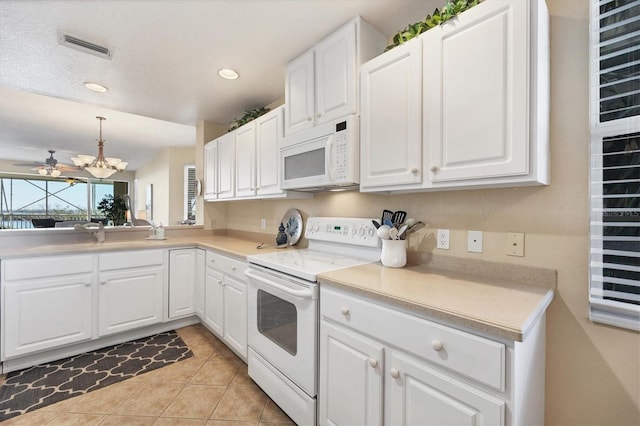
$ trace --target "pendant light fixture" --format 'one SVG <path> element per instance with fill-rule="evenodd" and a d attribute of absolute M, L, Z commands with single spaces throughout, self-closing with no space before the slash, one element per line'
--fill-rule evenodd
<path fill-rule="evenodd" d="M 118 158 L 105 158 L 104 153 L 104 144 L 105 140 L 102 137 L 102 122 L 107 119 L 104 117 L 98 116 L 96 117 L 100 122 L 100 130 L 98 142 L 98 156 L 80 155 L 71 158 L 75 165 L 81 167 L 95 177 L 101 179 L 107 178 L 119 171 L 123 171 L 127 167 L 128 163 Z"/>

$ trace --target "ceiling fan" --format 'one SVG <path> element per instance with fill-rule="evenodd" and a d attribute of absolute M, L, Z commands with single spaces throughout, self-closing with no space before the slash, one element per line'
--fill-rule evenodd
<path fill-rule="evenodd" d="M 26 167 L 30 167 L 34 170 L 37 170 L 40 175 L 45 176 L 49 175 L 53 177 L 59 177 L 61 173 L 76 172 L 81 170 L 79 167 L 62 164 L 59 164 L 57 159 L 53 155 L 55 152 L 55 150 L 48 150 L 50 157 L 46 158 L 44 164 L 38 162 L 24 163 L 20 163 L 14 164 L 15 166 Z"/>

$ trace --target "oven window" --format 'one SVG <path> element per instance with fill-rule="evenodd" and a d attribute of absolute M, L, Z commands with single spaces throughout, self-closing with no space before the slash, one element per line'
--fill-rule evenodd
<path fill-rule="evenodd" d="M 260 333 L 281 347 L 289 353 L 295 356 L 297 352 L 297 313 L 295 305 L 288 302 L 262 290 L 257 290 L 257 327 Z"/>
<path fill-rule="evenodd" d="M 288 180 L 303 178 L 317 176 L 323 176 L 325 173 L 325 148 L 321 148 L 315 150 L 307 151 L 297 154 L 284 157 L 284 171 L 285 179 Z"/>

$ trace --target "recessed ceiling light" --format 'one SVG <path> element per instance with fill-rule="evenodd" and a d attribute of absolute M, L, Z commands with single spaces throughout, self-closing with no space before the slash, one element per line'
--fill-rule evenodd
<path fill-rule="evenodd" d="M 239 75 L 235 70 L 223 68 L 223 69 L 218 70 L 218 75 L 224 79 L 233 80 L 238 79 Z"/>
<path fill-rule="evenodd" d="M 97 83 L 91 82 L 83 82 L 84 86 L 89 89 L 96 92 L 103 93 L 108 91 L 107 87 Z"/>

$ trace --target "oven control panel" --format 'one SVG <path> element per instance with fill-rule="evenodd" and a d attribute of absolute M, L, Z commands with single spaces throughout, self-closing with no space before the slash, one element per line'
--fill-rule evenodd
<path fill-rule="evenodd" d="M 305 232 L 305 238 L 312 240 L 326 241 L 330 242 L 352 244 L 369 247 L 380 247 L 380 241 L 371 218 L 351 218 L 329 217 L 308 217 Z"/>

